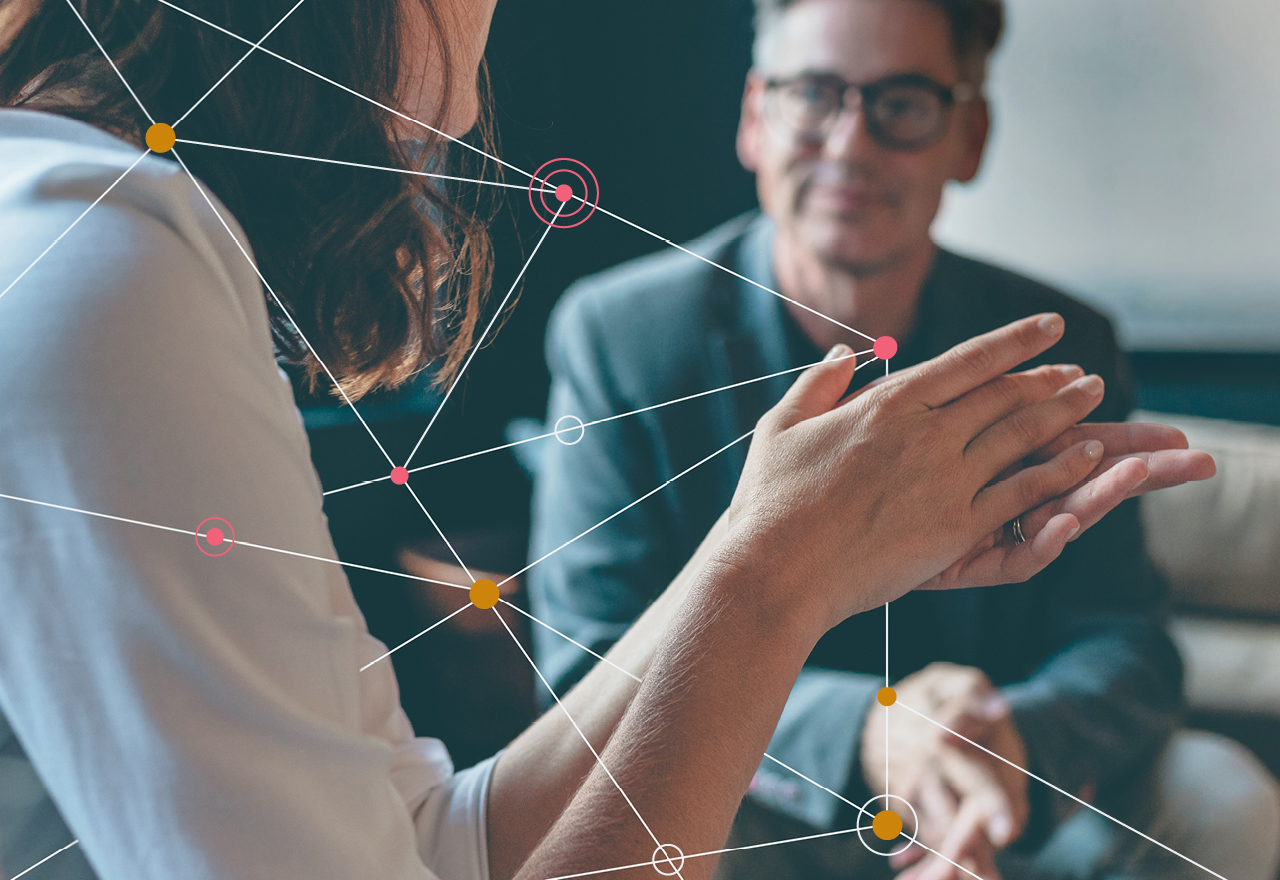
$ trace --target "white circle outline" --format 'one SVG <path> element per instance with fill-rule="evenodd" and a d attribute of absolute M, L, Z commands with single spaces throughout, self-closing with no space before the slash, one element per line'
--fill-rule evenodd
<path fill-rule="evenodd" d="M 871 813 L 870 807 L 877 801 L 885 800 L 885 809 L 889 809 L 889 800 L 895 800 L 900 801 L 907 806 L 912 815 L 914 827 L 918 830 L 918 816 L 912 805 L 905 799 L 896 795 L 887 794 L 874 796 L 861 807 L 862 813 Z M 909 835 L 907 843 L 900 849 L 890 852 L 880 852 L 872 848 L 863 836 L 863 831 L 869 829 L 859 828 L 857 832 L 859 839 L 867 850 L 873 854 L 888 858 L 900 854 L 910 848 L 916 841 L 916 835 Z"/>
<path fill-rule="evenodd" d="M 674 844 L 660 844 L 654 851 L 651 864 L 656 871 L 664 876 L 676 876 L 684 866 L 685 856 L 682 850 Z M 662 856 L 662 865 L 673 867 L 672 871 L 668 872 L 659 867 L 659 856 Z M 666 849 L 675 850 L 679 863 L 675 864 L 676 858 L 667 854 Z"/>
<path fill-rule="evenodd" d="M 553 429 L 556 439 L 562 444 L 568 446 L 572 446 L 582 441 L 585 436 L 585 424 L 577 417 L 570 414 L 566 414 L 558 419 Z M 576 439 L 569 442 L 561 437 L 561 430 L 560 424 L 567 419 L 571 419 L 577 423 L 576 428 L 580 433 Z M 571 432 L 574 428 L 564 429 Z"/>

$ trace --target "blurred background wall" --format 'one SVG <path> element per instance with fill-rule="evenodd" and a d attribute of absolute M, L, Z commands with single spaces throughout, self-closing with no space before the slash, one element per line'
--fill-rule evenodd
<path fill-rule="evenodd" d="M 955 188 L 937 230 L 942 240 L 958 248 L 1048 278 L 1113 313 L 1127 348 L 1143 350 L 1280 351 L 1280 4 L 1270 0 L 1010 0 L 1010 28 L 990 85 L 997 122 L 983 175 L 973 187 Z"/>

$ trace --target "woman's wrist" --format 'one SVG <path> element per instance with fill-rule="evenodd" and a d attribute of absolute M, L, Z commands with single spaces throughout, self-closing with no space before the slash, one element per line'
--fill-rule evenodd
<path fill-rule="evenodd" d="M 757 622 L 761 631 L 783 636 L 792 644 L 801 644 L 810 650 L 833 624 L 833 612 L 829 590 L 815 586 L 794 555 L 769 552 L 763 537 L 743 528 L 734 528 L 703 567 L 688 601 L 711 602 L 719 606 L 729 602 L 748 621 Z"/>

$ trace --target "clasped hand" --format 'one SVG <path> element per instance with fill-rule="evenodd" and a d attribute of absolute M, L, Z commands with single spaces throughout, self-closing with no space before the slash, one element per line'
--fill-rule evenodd
<path fill-rule="evenodd" d="M 890 859 L 893 869 L 905 869 L 897 880 L 964 880 L 969 876 L 956 865 L 987 880 L 1000 880 L 994 853 L 1016 839 L 1024 831 L 1029 815 L 1027 777 L 1013 766 L 990 755 L 991 751 L 1020 768 L 1027 764 L 1025 748 L 1006 700 L 979 669 L 937 662 L 895 684 L 899 702 L 933 719 L 937 725 L 909 711 L 874 704 L 866 719 L 861 739 L 860 757 L 863 776 L 873 793 L 887 789 L 911 803 L 920 827 L 907 830 L 940 855 L 934 856 L 918 846 L 907 847 Z M 938 724 L 960 734 L 964 740 L 944 732 Z M 892 729 L 884 723 L 891 713 Z"/>

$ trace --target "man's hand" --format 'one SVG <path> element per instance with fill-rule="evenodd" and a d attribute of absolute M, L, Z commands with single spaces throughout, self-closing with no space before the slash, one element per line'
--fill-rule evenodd
<path fill-rule="evenodd" d="M 1044 567 L 1033 541 L 1053 518 L 1065 513 L 1075 517 L 1078 530 L 1069 538 L 1072 542 L 1123 500 L 1161 489 L 1210 478 L 1217 472 L 1213 458 L 1206 452 L 1188 449 L 1187 439 L 1180 430 L 1163 424 L 1126 423 L 1080 423 L 998 475 L 996 482 L 1008 479 L 1028 467 L 1041 465 L 1074 446 L 1093 441 L 1103 444 L 1104 454 L 1087 476 L 1067 491 L 1023 515 L 1020 522 L 1027 542 L 1017 545 L 1005 525 L 983 537 L 971 550 L 942 572 L 920 586 L 924 589 L 954 589 L 1023 582 Z M 1051 365 L 999 377 L 988 384 L 988 388 L 1024 406 L 1047 388 L 1059 390 L 1085 374 L 1075 365 Z M 890 379 L 881 376 L 850 396 L 850 401 Z"/>
<path fill-rule="evenodd" d="M 873 793 L 886 790 L 911 802 L 919 818 L 918 837 L 922 843 L 989 880 L 998 880 L 993 853 L 1019 837 L 1029 817 L 1026 776 L 909 712 L 893 711 L 876 703 L 863 730 L 861 751 L 863 776 Z M 899 700 L 1022 767 L 1026 764 L 1025 748 L 1004 700 L 980 670 L 938 662 L 896 684 Z M 945 860 L 913 845 L 890 861 L 895 869 L 915 865 L 902 876 L 902 880 L 948 880 L 965 876 Z M 886 717 L 890 727 L 886 740 Z"/>
<path fill-rule="evenodd" d="M 1066 513 L 1076 517 L 1080 529 L 1068 540 L 1075 540 L 1120 502 L 1149 492 L 1211 477 L 1217 472 L 1213 458 L 1206 452 L 1188 449 L 1185 435 L 1174 427 L 1145 423 L 1089 423 L 1077 425 L 1000 476 L 1004 480 L 1024 467 L 1042 463 L 1079 442 L 1100 441 L 1107 452 L 1088 477 L 1062 495 L 1024 514 L 1020 520 L 1027 543 L 1017 544 L 1004 526 L 985 537 L 969 553 L 921 587 L 925 589 L 950 589 L 1022 582 L 1039 570 L 1031 544 L 1042 528 L 1056 516 Z"/>

